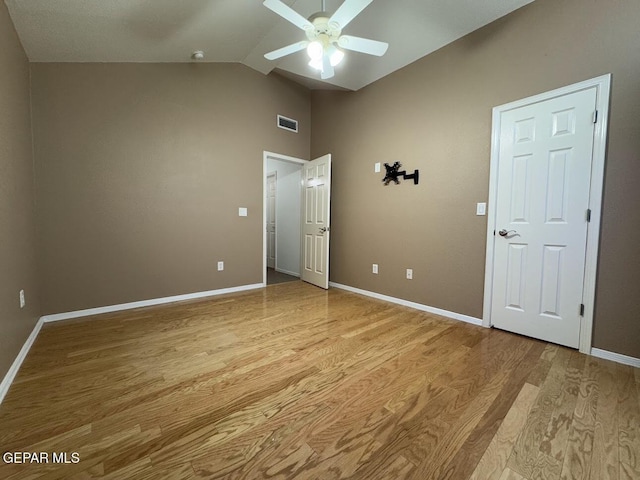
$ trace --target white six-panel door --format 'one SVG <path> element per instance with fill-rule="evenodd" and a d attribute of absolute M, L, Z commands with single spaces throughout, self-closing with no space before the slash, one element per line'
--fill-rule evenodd
<path fill-rule="evenodd" d="M 596 95 L 596 88 L 589 89 L 502 112 L 500 120 L 500 129 L 496 209 L 491 320 L 495 327 L 576 348 L 579 342 L 587 234 L 587 212 L 589 203 Z"/>
<path fill-rule="evenodd" d="M 302 280 L 328 290 L 329 276 L 330 205 L 331 187 L 331 155 L 329 154 L 303 165 L 303 198 L 302 247 L 302 271 L 301 276 Z"/>

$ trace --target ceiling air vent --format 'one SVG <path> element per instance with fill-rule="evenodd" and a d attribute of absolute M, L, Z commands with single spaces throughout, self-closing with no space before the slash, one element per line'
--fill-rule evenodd
<path fill-rule="evenodd" d="M 298 121 L 285 117 L 281 115 L 277 115 L 277 123 L 278 127 L 287 130 L 298 133 Z"/>

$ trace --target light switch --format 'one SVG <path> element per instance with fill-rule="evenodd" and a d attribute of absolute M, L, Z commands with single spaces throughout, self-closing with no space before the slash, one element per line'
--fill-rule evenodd
<path fill-rule="evenodd" d="M 248 216 L 248 212 L 247 208 L 243 207 L 240 207 L 239 210 L 239 216 L 244 217 Z"/>
<path fill-rule="evenodd" d="M 481 216 L 487 215 L 486 214 L 486 203 L 477 203 L 476 215 Z"/>
<path fill-rule="evenodd" d="M 382 163 L 379 162 L 375 163 L 374 168 L 375 173 L 379 173 L 381 170 L 381 164 Z"/>

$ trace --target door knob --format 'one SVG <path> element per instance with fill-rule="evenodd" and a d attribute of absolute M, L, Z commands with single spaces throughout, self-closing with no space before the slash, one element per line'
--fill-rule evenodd
<path fill-rule="evenodd" d="M 329 231 L 329 228 L 327 227 L 320 227 L 319 230 L 321 234 L 323 234 L 328 231 Z"/>
<path fill-rule="evenodd" d="M 506 237 L 511 234 L 517 235 L 517 231 L 513 230 L 506 231 L 508 230 L 504 229 L 503 229 L 498 232 L 500 236 L 505 237 Z"/>

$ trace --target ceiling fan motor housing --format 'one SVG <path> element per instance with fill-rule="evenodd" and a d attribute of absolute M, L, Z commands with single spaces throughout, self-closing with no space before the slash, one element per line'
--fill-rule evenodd
<path fill-rule="evenodd" d="M 310 42 L 317 41 L 323 44 L 325 47 L 333 43 L 337 43 L 342 31 L 336 22 L 329 22 L 330 15 L 325 12 L 318 12 L 309 17 L 309 21 L 313 24 L 314 29 L 308 29 L 305 33 Z"/>

